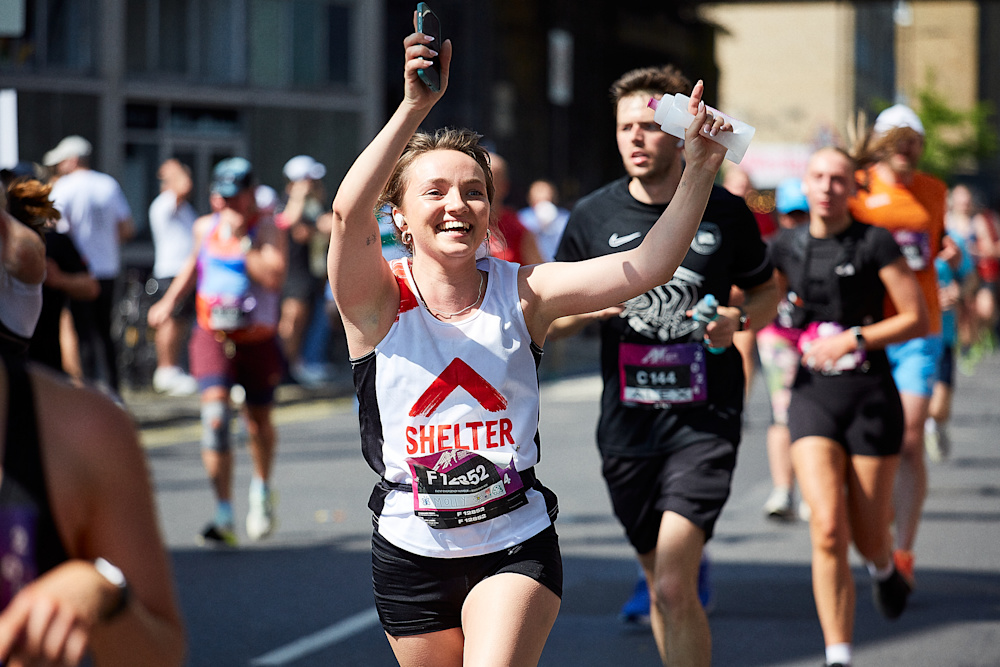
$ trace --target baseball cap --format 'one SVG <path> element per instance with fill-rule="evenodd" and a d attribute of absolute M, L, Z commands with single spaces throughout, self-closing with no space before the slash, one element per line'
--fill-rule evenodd
<path fill-rule="evenodd" d="M 808 202 L 803 191 L 803 184 L 801 179 L 797 178 L 789 178 L 782 181 L 777 187 L 775 193 L 775 205 L 776 209 L 779 213 L 786 214 L 796 210 L 805 211 L 809 210 Z"/>
<path fill-rule="evenodd" d="M 256 204 L 258 210 L 264 213 L 273 214 L 278 204 L 279 200 L 278 194 L 274 189 L 267 185 L 262 184 L 257 186 L 254 191 Z"/>
<path fill-rule="evenodd" d="M 283 173 L 288 180 L 293 182 L 307 179 L 317 180 L 323 178 L 326 173 L 326 167 L 307 155 L 300 155 L 290 159 L 284 166 Z"/>
<path fill-rule="evenodd" d="M 894 128 L 909 128 L 917 132 L 922 136 L 925 134 L 924 126 L 915 112 L 910 107 L 900 104 L 896 104 L 884 110 L 877 116 L 872 130 L 877 134 L 882 134 Z"/>
<path fill-rule="evenodd" d="M 214 167 L 211 185 L 211 192 L 226 198 L 233 197 L 242 190 L 251 187 L 253 178 L 251 162 L 238 156 L 222 160 Z"/>
<path fill-rule="evenodd" d="M 46 153 L 43 157 L 43 164 L 48 167 L 54 166 L 67 159 L 78 157 L 89 156 L 92 151 L 92 146 L 90 142 L 84 138 L 78 135 L 71 135 L 64 138 L 58 143 L 56 147 Z"/>

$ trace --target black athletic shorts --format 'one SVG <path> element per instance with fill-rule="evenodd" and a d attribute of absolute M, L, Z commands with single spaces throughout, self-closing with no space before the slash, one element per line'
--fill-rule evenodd
<path fill-rule="evenodd" d="M 904 423 L 903 410 L 895 384 L 889 372 L 849 373 L 837 376 L 826 376 L 803 369 L 799 373 L 791 394 L 788 423 L 792 442 L 807 436 L 821 436 L 838 442 L 850 455 L 887 456 L 898 454 L 902 446 Z"/>
<path fill-rule="evenodd" d="M 372 539 L 373 584 L 377 611 L 384 630 L 392 637 L 411 636 L 461 627 L 462 607 L 468 594 L 476 584 L 493 575 L 503 573 L 522 574 L 544 585 L 561 598 L 562 594 L 563 573 L 558 538 L 553 525 L 521 544 L 498 552 L 478 556 L 454 558 L 433 558 L 413 554 L 390 543 L 375 530 Z"/>
<path fill-rule="evenodd" d="M 715 524 L 730 493 L 732 476 L 737 456 L 737 444 L 720 437 L 714 437 L 665 454 L 648 457 L 626 457 L 602 455 L 603 462 L 602 471 L 609 490 L 615 514 L 624 527 L 629 540 L 639 555 L 655 550 L 663 512 L 671 511 L 689 520 L 704 531 L 706 541 L 711 538 Z"/>
<path fill-rule="evenodd" d="M 936 382 L 939 382 L 950 388 L 954 387 L 955 367 L 954 358 L 955 346 L 947 344 L 943 346 L 942 353 L 939 359 L 936 378 Z"/>

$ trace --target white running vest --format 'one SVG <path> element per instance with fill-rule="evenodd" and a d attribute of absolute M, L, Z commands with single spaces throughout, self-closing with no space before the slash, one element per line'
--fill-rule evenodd
<path fill-rule="evenodd" d="M 457 323 L 445 323 L 432 316 L 424 306 L 410 271 L 408 258 L 390 262 L 401 291 L 398 318 L 374 352 L 354 361 L 363 446 L 368 463 L 389 482 L 411 484 L 412 476 L 407 459 L 458 447 L 478 454 L 503 467 L 513 461 L 518 472 L 530 468 L 538 462 L 537 432 L 539 409 L 539 390 L 535 358 L 518 296 L 517 265 L 489 257 L 476 264 L 490 275 L 482 305 L 474 315 Z M 377 519 L 377 529 L 390 543 L 417 555 L 446 558 L 487 554 L 517 545 L 552 525 L 543 496 L 536 488 L 527 491 L 528 504 L 480 523 L 444 529 L 433 528 L 414 513 L 414 493 L 390 489 Z"/>

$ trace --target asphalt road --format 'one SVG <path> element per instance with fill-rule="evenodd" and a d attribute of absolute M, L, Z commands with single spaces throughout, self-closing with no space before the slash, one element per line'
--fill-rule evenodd
<path fill-rule="evenodd" d="M 194 537 L 211 515 L 212 499 L 199 461 L 199 425 L 184 418 L 144 430 L 165 537 L 170 550 L 190 645 L 190 666 L 273 665 L 299 667 L 396 664 L 374 614 L 370 580 L 370 514 L 365 506 L 375 477 L 361 458 L 356 417 L 350 398 L 284 404 L 277 412 L 281 445 L 273 484 L 279 492 L 279 529 L 270 540 L 221 553 L 196 547 Z M 951 434 L 955 452 L 950 462 L 930 465 L 930 490 L 917 550 L 917 589 L 904 616 L 896 622 L 884 621 L 871 606 L 869 579 L 857 554 L 852 556 L 858 594 L 855 645 L 855 667 L 889 665 L 994 667 L 1000 664 L 1000 389 L 1000 356 L 983 361 L 973 377 L 959 376 Z M 565 588 L 561 612 L 540 662 L 542 666 L 623 665 L 642 667 L 660 664 L 648 628 L 624 626 L 616 617 L 637 575 L 635 560 L 610 510 L 593 441 L 599 380 L 590 374 L 544 383 L 541 427 L 543 457 L 538 476 L 559 495 L 561 511 L 557 526 L 564 556 Z M 769 412 L 759 380 L 752 391 L 733 493 L 710 544 L 715 603 L 710 617 L 715 665 L 815 667 L 822 662 L 823 643 L 811 596 L 808 534 L 804 523 L 775 524 L 764 519 L 760 509 L 770 489 L 764 450 L 764 434 Z M 238 451 L 236 515 L 245 516 L 249 469 L 245 448 Z"/>

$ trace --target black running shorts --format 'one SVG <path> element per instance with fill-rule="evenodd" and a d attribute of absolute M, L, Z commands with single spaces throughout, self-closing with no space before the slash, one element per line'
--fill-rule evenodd
<path fill-rule="evenodd" d="M 738 446 L 725 438 L 714 437 L 665 454 L 649 457 L 635 457 L 603 456 L 603 474 L 609 490 L 615 514 L 624 527 L 629 540 L 639 555 L 655 550 L 663 512 L 670 511 L 686 518 L 704 531 L 706 541 L 711 538 L 715 524 L 729 495 Z"/>
<path fill-rule="evenodd" d="M 392 544 L 374 530 L 372 540 L 373 583 L 377 610 L 384 630 L 392 637 L 412 636 L 460 627 L 462 607 L 467 596 L 474 586 L 488 577 L 499 573 L 515 573 L 524 575 L 544 585 L 561 598 L 563 574 L 558 539 L 554 526 L 550 527 L 519 545 L 498 552 L 478 556 L 454 558 L 435 558 L 415 555 Z"/>
<path fill-rule="evenodd" d="M 807 436 L 820 436 L 836 441 L 851 455 L 888 456 L 898 454 L 902 446 L 904 423 L 903 411 L 898 392 L 889 372 L 853 373 L 836 376 L 825 376 L 802 369 L 793 386 L 789 408 L 789 428 L 792 442 Z"/>

